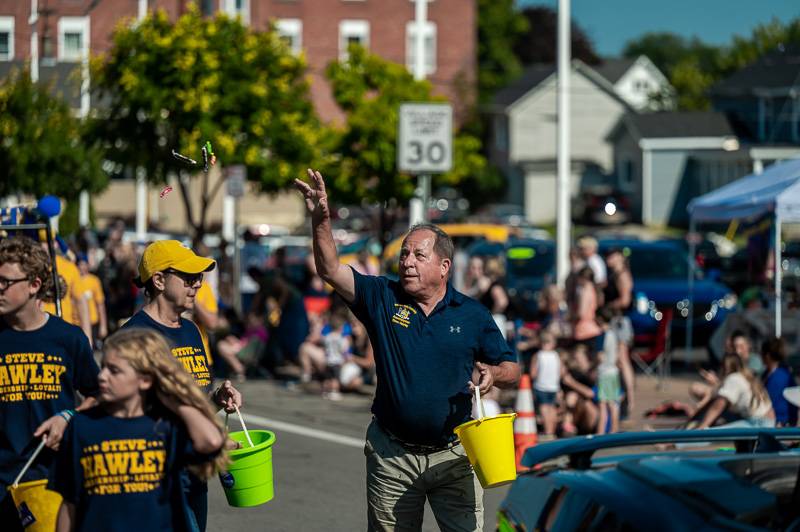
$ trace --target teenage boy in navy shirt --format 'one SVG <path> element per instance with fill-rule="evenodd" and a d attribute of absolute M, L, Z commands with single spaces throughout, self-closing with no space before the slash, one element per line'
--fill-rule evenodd
<path fill-rule="evenodd" d="M 471 419 L 471 392 L 476 385 L 484 395 L 494 386 L 511 387 L 517 383 L 521 370 L 487 309 L 477 302 L 456 291 L 448 282 L 454 251 L 452 241 L 439 227 L 428 224 L 413 227 L 406 236 L 400 254 L 399 283 L 380 277 L 362 275 L 340 264 L 331 231 L 330 212 L 324 181 L 320 173 L 308 170 L 314 187 L 295 179 L 296 186 L 303 195 L 312 220 L 313 251 L 319 275 L 342 296 L 367 329 L 375 354 L 378 386 L 372 408 L 374 418 L 366 435 L 368 520 L 368 530 L 393 530 L 399 526 L 421 529 L 425 499 L 429 501 L 440 528 L 450 530 L 481 530 L 483 525 L 482 489 L 453 431 L 456 426 Z"/>
<path fill-rule="evenodd" d="M 40 303 L 46 299 L 54 300 L 55 293 L 49 258 L 40 245 L 25 237 L 15 237 L 0 241 L 0 526 L 7 531 L 23 530 L 19 516 L 7 488 L 12 483 L 44 436 L 48 448 L 41 453 L 21 481 L 25 482 L 46 479 L 54 460 L 53 450 L 57 449 L 74 410 L 82 410 L 94 405 L 99 371 L 87 338 L 81 329 L 43 311 Z M 77 390 L 86 398 L 77 409 Z"/>
<path fill-rule="evenodd" d="M 145 249 L 139 264 L 139 276 L 135 282 L 145 289 L 149 301 L 122 327 L 152 329 L 162 334 L 171 346 L 173 356 L 177 358 L 198 385 L 208 393 L 213 403 L 229 412 L 234 412 L 242 403 L 241 395 L 228 380 L 211 392 L 211 376 L 208 362 L 210 358 L 206 352 L 199 329 L 192 321 L 182 317 L 183 313 L 193 308 L 196 294 L 202 283 L 204 272 L 212 270 L 216 265 L 214 260 L 199 256 L 176 240 L 164 240 L 152 243 Z M 206 529 L 207 513 L 207 484 L 187 472 L 183 479 L 187 501 L 196 520 L 197 528 L 202 531 Z"/>

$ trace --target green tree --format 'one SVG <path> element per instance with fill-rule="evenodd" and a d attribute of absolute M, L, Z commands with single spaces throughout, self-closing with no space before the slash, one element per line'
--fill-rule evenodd
<path fill-rule="evenodd" d="M 528 65 L 536 63 L 555 63 L 557 59 L 558 14 L 556 10 L 548 6 L 533 6 L 523 9 L 522 14 L 527 21 L 528 29 L 516 39 L 514 47 L 515 53 L 523 65 Z M 592 65 L 599 64 L 602 60 L 597 54 L 591 40 L 584 30 L 576 23 L 571 22 L 571 57 Z"/>
<path fill-rule="evenodd" d="M 69 200 L 76 200 L 81 191 L 99 192 L 107 185 L 108 177 L 102 168 L 102 158 L 100 150 L 87 144 L 84 139 L 82 124 L 73 114 L 65 101 L 52 95 L 49 86 L 31 83 L 29 70 L 14 71 L 0 83 L 0 164 L 3 174 L 0 184 L 0 197 L 20 193 L 38 196 L 50 194 Z"/>
<path fill-rule="evenodd" d="M 188 12 L 173 23 L 162 10 L 137 25 L 120 25 L 114 34 L 112 47 L 106 56 L 93 61 L 93 83 L 104 106 L 95 123 L 95 135 L 104 142 L 109 159 L 127 168 L 143 168 L 149 182 L 164 183 L 173 175 L 183 176 L 178 182 L 187 214 L 187 222 L 197 240 L 205 232 L 208 206 L 218 191 L 218 186 L 211 191 L 207 179 L 197 170 L 193 170 L 195 179 L 190 181 L 190 170 L 170 154 L 173 149 L 197 159 L 204 141 L 211 141 L 217 157 L 223 165 L 245 164 L 249 178 L 263 193 L 284 190 L 307 165 L 317 163 L 317 147 L 326 131 L 320 126 L 310 101 L 304 59 L 293 55 L 275 31 L 257 32 L 245 26 L 238 20 L 221 15 L 212 19 L 203 17 L 195 5 L 191 3 Z M 202 188 L 200 213 L 193 213 L 188 185 L 193 181 Z"/>
<path fill-rule="evenodd" d="M 757 25 L 749 37 L 735 36 L 729 46 L 715 46 L 704 43 L 696 37 L 689 39 L 670 33 L 649 33 L 627 43 L 622 54 L 626 57 L 637 57 L 645 54 L 667 77 L 677 92 L 677 107 L 681 110 L 702 110 L 710 108 L 709 89 L 716 83 L 758 59 L 765 54 L 780 49 L 800 45 L 800 17 L 786 23 L 775 19 L 769 23 Z M 653 95 L 658 98 L 664 95 Z"/>
<path fill-rule="evenodd" d="M 520 75 L 522 69 L 520 60 L 514 50 L 515 43 L 529 30 L 528 20 L 515 9 L 514 0 L 478 0 L 478 37 L 477 41 L 478 65 L 478 102 L 483 103 L 490 101 L 495 92 L 512 81 Z"/>
<path fill-rule="evenodd" d="M 399 105 L 406 102 L 443 101 L 431 95 L 431 85 L 426 81 L 416 81 L 404 66 L 387 61 L 356 46 L 351 46 L 348 60 L 329 64 L 326 73 L 331 83 L 335 100 L 346 115 L 346 124 L 337 134 L 331 151 L 336 157 L 335 163 L 327 167 L 328 180 L 337 200 L 342 203 L 368 201 L 383 205 L 400 203 L 404 204 L 412 197 L 416 184 L 414 177 L 398 172 L 396 149 Z M 454 185 L 472 181 L 479 187 L 496 185 L 493 174 L 487 170 L 486 160 L 480 153 L 481 143 L 476 137 L 463 133 L 455 136 L 453 170 L 446 174 L 435 176 L 434 185 Z M 386 238 L 385 226 L 381 232 L 381 238 Z M 384 223 L 390 226 L 392 221 L 388 220 Z"/>

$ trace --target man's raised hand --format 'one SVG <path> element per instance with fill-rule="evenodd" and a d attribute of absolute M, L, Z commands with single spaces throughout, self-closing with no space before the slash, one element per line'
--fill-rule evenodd
<path fill-rule="evenodd" d="M 295 186 L 302 194 L 306 204 L 307 210 L 312 216 L 312 222 L 315 224 L 330 217 L 330 213 L 327 199 L 327 195 L 324 180 L 319 171 L 308 169 L 307 173 L 313 185 L 313 187 L 299 179 L 295 179 Z"/>

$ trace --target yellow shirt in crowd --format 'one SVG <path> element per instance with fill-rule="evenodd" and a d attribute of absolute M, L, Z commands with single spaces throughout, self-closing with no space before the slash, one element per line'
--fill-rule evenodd
<path fill-rule="evenodd" d="M 61 294 L 61 300 L 62 318 L 68 322 L 80 326 L 79 318 L 72 302 L 71 294 L 80 294 L 80 286 L 78 286 L 80 279 L 80 273 L 77 266 L 72 262 L 60 255 L 56 255 L 56 265 L 59 275 L 63 277 L 67 288 L 66 294 Z M 42 308 L 46 312 L 56 316 L 56 308 L 55 303 L 44 302 Z"/>
<path fill-rule="evenodd" d="M 99 324 L 99 319 L 98 306 L 104 303 L 104 294 L 100 279 L 94 274 L 88 273 L 84 276 L 80 276 L 78 283 L 79 288 L 78 293 L 87 301 L 88 305 L 90 320 L 91 325 Z"/>
<path fill-rule="evenodd" d="M 204 280 L 197 292 L 195 298 L 195 305 L 200 306 L 205 310 L 213 314 L 217 314 L 219 309 L 216 298 L 208 282 Z M 209 366 L 213 364 L 213 361 L 208 341 L 208 335 L 205 327 L 196 318 L 194 321 L 200 331 L 204 347 L 208 357 Z"/>

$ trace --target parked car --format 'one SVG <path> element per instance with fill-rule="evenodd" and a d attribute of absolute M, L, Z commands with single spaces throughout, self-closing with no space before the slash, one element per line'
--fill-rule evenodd
<path fill-rule="evenodd" d="M 631 218 L 630 199 L 629 195 L 620 191 L 607 186 L 585 188 L 573 201 L 573 217 L 575 221 L 587 224 L 620 224 L 629 222 Z"/>
<path fill-rule="evenodd" d="M 509 315 L 513 318 L 519 318 L 527 321 L 535 318 L 539 311 L 540 293 L 543 287 L 555 281 L 556 256 L 555 245 L 552 240 L 512 240 L 506 246 L 505 252 L 506 266 L 506 286 L 510 302 Z"/>
<path fill-rule="evenodd" d="M 629 261 L 634 283 L 633 291 L 634 299 L 628 314 L 633 325 L 636 344 L 648 345 L 652 343 L 665 309 L 673 309 L 672 336 L 674 345 L 680 345 L 684 341 L 689 311 L 689 283 L 688 258 L 684 248 L 674 241 L 600 240 L 599 245 L 600 254 L 604 255 L 611 248 L 620 248 Z M 736 295 L 730 288 L 712 279 L 704 278 L 699 270 L 693 283 L 693 345 L 706 346 L 711 335 L 737 303 Z"/>
<path fill-rule="evenodd" d="M 519 318 L 528 321 L 535 319 L 538 313 L 540 293 L 544 286 L 553 282 L 555 278 L 555 243 L 551 240 L 513 238 L 504 243 L 485 241 L 476 242 L 466 250 L 470 257 L 477 256 L 484 258 L 497 257 L 503 259 L 505 266 L 505 285 L 509 298 L 509 308 L 507 313 L 512 319 Z"/>
<path fill-rule="evenodd" d="M 786 443 L 800 441 L 800 429 L 742 428 L 688 431 L 637 432 L 571 438 L 543 444 L 527 449 L 521 462 L 525 467 L 536 468 L 518 476 L 499 508 L 497 530 L 501 532 L 544 530 L 553 531 L 587 530 L 592 531 L 759 530 L 797 530 L 800 525 L 800 505 L 797 498 L 800 451 L 786 447 Z M 595 457 L 595 453 L 615 448 L 661 444 L 679 444 L 691 442 L 704 447 L 672 452 L 642 452 Z"/>

